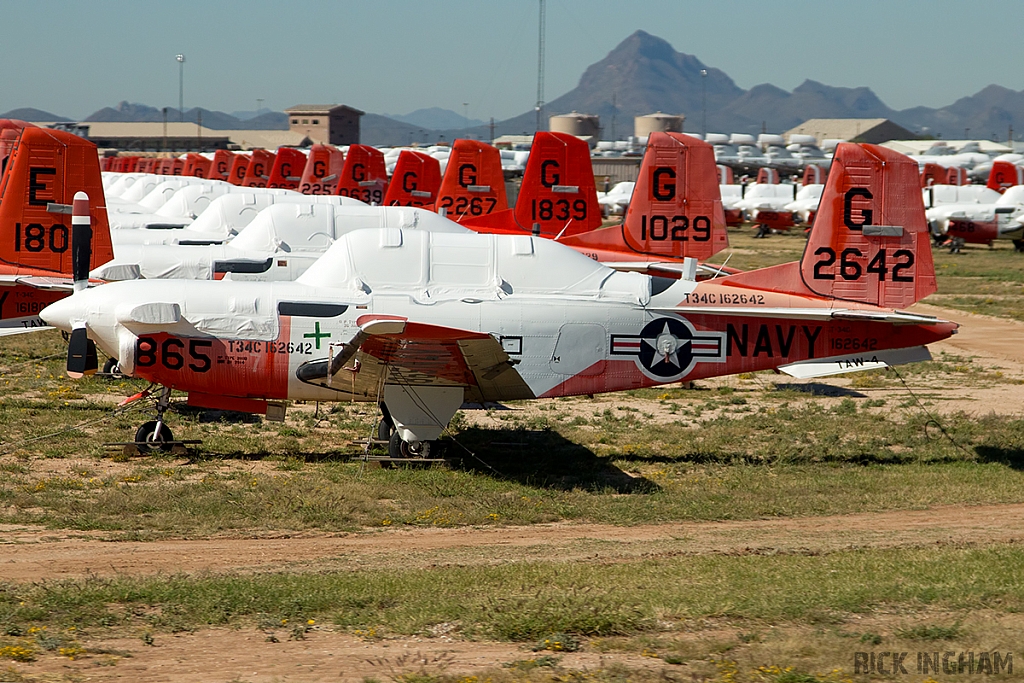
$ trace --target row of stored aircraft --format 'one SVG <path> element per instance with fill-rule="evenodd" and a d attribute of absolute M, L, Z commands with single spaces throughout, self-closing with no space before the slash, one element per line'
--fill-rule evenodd
<path fill-rule="evenodd" d="M 326 205 L 335 211 L 329 247 L 296 278 L 252 283 L 244 269 L 227 269 L 220 280 L 174 278 L 103 282 L 88 278 L 116 255 L 95 147 L 66 133 L 22 127 L 13 138 L 0 188 L 0 257 L 5 262 L 0 313 L 8 321 L 7 295 L 36 291 L 31 307 L 54 301 L 39 313 L 44 322 L 70 333 L 68 373 L 77 377 L 97 371 L 97 345 L 126 373 L 159 386 L 156 418 L 139 427 L 135 441 L 159 448 L 173 439 L 164 418 L 172 390 L 185 392 L 191 405 L 279 416 L 287 400 L 366 401 L 381 405 L 380 428 L 394 457 L 426 456 L 462 403 L 591 394 L 773 368 L 808 378 L 928 358 L 925 345 L 954 334 L 957 324 L 901 310 L 935 290 L 934 271 L 916 164 L 903 155 L 872 145 L 845 144 L 838 147 L 804 256 L 799 262 L 742 273 L 699 264 L 727 246 L 713 151 L 708 144 L 682 134 L 657 134 L 650 141 L 624 224 L 602 228 L 572 203 L 577 197 L 596 207 L 596 193 L 582 163 L 573 163 L 575 138 L 539 135 L 526 174 L 538 179 L 536 202 L 479 216 L 460 215 L 461 224 L 424 207 L 305 204 L 275 215 L 275 229 L 286 235 L 291 218 Z M 364 213 L 349 227 L 335 212 L 351 207 Z M 272 261 L 290 257 L 281 249 Z"/>
<path fill-rule="evenodd" d="M 182 186 L 167 181 L 133 210 L 117 201 L 141 169 L 171 175 L 223 178 L 233 185 L 250 188 L 279 188 L 280 199 L 271 199 L 272 193 L 261 193 L 260 201 L 288 203 L 291 193 L 283 191 L 297 189 L 306 194 L 342 195 L 378 204 L 432 206 L 438 202 L 432 190 L 439 187 L 450 156 L 460 150 L 438 147 L 417 150 L 393 148 L 383 151 L 357 144 L 344 151 L 325 145 L 317 145 L 307 152 L 283 147 L 275 154 L 259 149 L 249 155 L 222 150 L 210 155 L 189 154 L 177 159 L 157 159 L 126 156 L 103 159 L 106 165 L 126 173 L 115 187 L 108 188 L 108 199 L 117 211 L 112 227 L 137 227 L 148 222 L 164 228 L 187 225 L 208 202 L 233 190 L 222 184 L 181 193 L 150 216 L 146 212 Z M 947 243 L 955 252 L 965 243 L 990 244 L 999 238 L 1013 240 L 1017 250 L 1024 249 L 1024 226 L 1016 219 L 1022 214 L 1017 190 L 996 198 L 1010 185 L 1019 183 L 1024 170 L 1010 161 L 997 159 L 990 167 L 988 186 L 993 192 L 971 185 L 964 167 L 947 167 L 918 159 L 922 188 L 944 185 L 967 186 L 962 190 L 941 189 L 926 193 L 929 223 L 937 243 Z M 736 183 L 734 167 L 718 162 L 721 195 L 727 224 L 755 223 L 758 238 L 774 232 L 812 224 L 829 163 L 809 163 L 822 158 L 820 152 L 803 160 L 803 184 L 784 182 L 786 171 L 761 166 L 754 183 Z M 605 213 L 625 210 L 631 198 L 634 183 L 621 183 L 607 193 L 598 193 L 598 202 Z M 480 158 L 488 169 L 510 171 L 507 155 L 516 154 L 515 164 L 528 160 L 530 152 L 498 152 L 478 142 L 479 149 L 491 149 Z M 743 147 L 756 144 L 753 136 L 707 135 L 717 162 L 723 161 L 721 145 L 726 143 Z M 143 172 L 143 183 L 133 187 L 124 202 L 138 201 L 160 181 L 160 176 Z M 461 199 L 479 215 L 487 207 L 501 204 L 499 196 Z M 118 233 L 115 242 L 140 240 L 153 244 L 154 235 Z M 416 164 L 421 180 L 392 184 L 388 178 L 409 178 L 409 164 Z M 760 135 L 756 145 L 782 145 L 781 136 Z M 812 136 L 795 136 L 792 143 L 816 149 Z M 211 239 L 211 234 L 195 235 L 185 231 L 181 238 L 191 242 Z M 242 201 L 238 196 L 223 201 L 211 215 L 221 215 L 224 204 Z M 226 217 L 213 231 L 223 242 Z M 216 223 L 209 217 L 197 226 L 208 231 Z M 170 232 L 160 239 L 175 239 Z M 292 175 L 301 166 L 302 175 Z"/>

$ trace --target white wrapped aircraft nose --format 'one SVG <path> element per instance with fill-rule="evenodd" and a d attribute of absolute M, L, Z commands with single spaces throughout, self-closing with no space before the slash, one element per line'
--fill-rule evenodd
<path fill-rule="evenodd" d="M 65 331 L 71 331 L 75 320 L 84 321 L 85 309 L 81 304 L 78 296 L 70 296 L 49 305 L 40 312 L 40 317 L 49 325 Z"/>

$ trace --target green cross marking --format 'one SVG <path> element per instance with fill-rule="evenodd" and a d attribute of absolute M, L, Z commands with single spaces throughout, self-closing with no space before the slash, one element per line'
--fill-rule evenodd
<path fill-rule="evenodd" d="M 330 338 L 332 333 L 326 332 L 322 333 L 320 329 L 320 323 L 318 320 L 315 324 L 315 332 L 303 334 L 303 338 L 313 338 L 315 341 L 317 351 L 321 348 L 321 338 Z"/>

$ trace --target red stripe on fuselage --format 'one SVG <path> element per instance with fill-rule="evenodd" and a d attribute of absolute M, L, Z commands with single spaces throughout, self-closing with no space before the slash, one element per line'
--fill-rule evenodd
<path fill-rule="evenodd" d="M 164 333 L 140 336 L 136 344 L 135 375 L 173 389 L 244 398 L 284 399 L 288 397 L 290 326 L 290 317 L 281 316 L 278 338 L 272 341 L 258 340 L 231 340 L 208 337 L 181 337 Z"/>

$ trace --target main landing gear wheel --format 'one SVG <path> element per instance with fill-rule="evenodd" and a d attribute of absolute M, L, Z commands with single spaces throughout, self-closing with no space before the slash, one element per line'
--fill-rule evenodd
<path fill-rule="evenodd" d="M 377 429 L 377 438 L 382 441 L 390 441 L 393 434 L 393 428 L 390 422 L 386 419 L 382 418 L 378 424 Z"/>
<path fill-rule="evenodd" d="M 115 358 L 108 358 L 104 364 L 102 371 L 103 375 L 114 376 L 119 376 L 120 372 L 118 366 L 118 360 Z"/>
<path fill-rule="evenodd" d="M 403 440 L 397 430 L 390 435 L 389 446 L 389 454 L 390 458 L 403 459 L 430 458 L 431 442 L 427 441 L 421 442 L 407 442 Z"/>
<path fill-rule="evenodd" d="M 1024 252 L 1024 240 L 1013 240 L 1014 248 L 1016 252 Z"/>
<path fill-rule="evenodd" d="M 136 445 L 141 453 L 149 453 L 157 450 L 161 450 L 165 452 L 170 451 L 172 447 L 173 436 L 169 427 L 160 420 L 152 420 L 145 423 L 138 428 L 135 434 L 135 439 Z"/>

